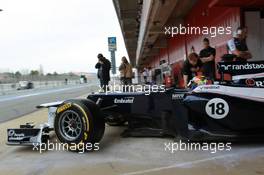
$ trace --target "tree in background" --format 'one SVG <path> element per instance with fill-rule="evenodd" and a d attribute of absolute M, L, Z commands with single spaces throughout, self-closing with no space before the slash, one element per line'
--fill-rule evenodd
<path fill-rule="evenodd" d="M 30 73 L 31 76 L 39 76 L 39 71 L 35 70 L 31 70 Z"/>
<path fill-rule="evenodd" d="M 22 76 L 22 74 L 18 71 L 16 72 L 15 73 L 15 77 L 16 79 L 20 79 Z"/>

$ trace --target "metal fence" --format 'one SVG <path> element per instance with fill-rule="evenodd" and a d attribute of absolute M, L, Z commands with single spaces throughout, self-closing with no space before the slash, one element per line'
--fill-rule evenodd
<path fill-rule="evenodd" d="M 32 81 L 33 85 L 34 85 L 34 89 L 49 88 L 73 85 L 78 85 L 83 83 L 79 80 L 68 80 L 66 84 L 66 81 L 60 80 L 62 81 Z M 10 83 L 6 84 L 0 84 L 0 95 L 8 94 L 9 92 L 18 90 L 19 86 L 19 83 Z M 86 81 L 88 82 L 86 83 L 90 84 L 94 84 L 98 81 L 95 79 L 90 79 Z"/>

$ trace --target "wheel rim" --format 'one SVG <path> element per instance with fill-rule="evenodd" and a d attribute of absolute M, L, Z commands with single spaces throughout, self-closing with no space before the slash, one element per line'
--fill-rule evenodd
<path fill-rule="evenodd" d="M 81 135 L 82 129 L 82 125 L 81 118 L 77 112 L 70 110 L 66 110 L 62 115 L 60 121 L 60 130 L 61 134 L 64 138 L 66 140 L 71 141 L 75 140 Z"/>

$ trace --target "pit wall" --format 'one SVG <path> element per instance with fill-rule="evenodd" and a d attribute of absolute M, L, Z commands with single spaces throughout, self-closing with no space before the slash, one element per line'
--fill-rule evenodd
<path fill-rule="evenodd" d="M 228 40 L 232 38 L 232 34 L 228 35 L 217 35 L 216 37 L 212 37 L 209 35 L 177 35 L 173 37 L 167 39 L 168 47 L 166 48 L 160 49 L 160 54 L 154 57 L 149 64 L 151 67 L 155 68 L 159 67 L 159 60 L 165 60 L 172 64 L 174 75 L 178 78 L 180 78 L 179 85 L 181 87 L 183 86 L 183 82 L 181 76 L 181 66 L 183 61 L 190 52 L 192 47 L 193 47 L 196 53 L 199 53 L 202 48 L 202 42 L 203 38 L 207 37 L 210 41 L 211 46 L 216 49 L 216 62 L 220 61 L 222 55 L 227 53 L 227 49 L 226 44 Z M 232 32 L 235 31 L 238 26 L 240 26 L 241 20 L 241 11 L 239 7 L 208 7 L 210 0 L 204 0 L 202 1 L 198 1 L 187 16 L 185 17 L 184 22 L 185 26 L 189 25 L 190 26 L 201 27 L 205 26 L 210 27 L 231 27 Z M 216 77 L 219 78 L 219 76 L 216 72 Z"/>

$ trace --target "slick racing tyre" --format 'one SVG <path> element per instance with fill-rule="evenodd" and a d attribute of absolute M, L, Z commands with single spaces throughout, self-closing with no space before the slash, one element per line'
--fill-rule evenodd
<path fill-rule="evenodd" d="M 91 145 L 98 144 L 104 135 L 105 127 L 104 119 L 102 117 L 100 110 L 95 103 L 89 100 L 67 100 L 61 105 L 57 108 L 54 124 L 55 133 L 60 141 L 71 147 L 71 145 L 80 145 L 89 144 Z"/>

